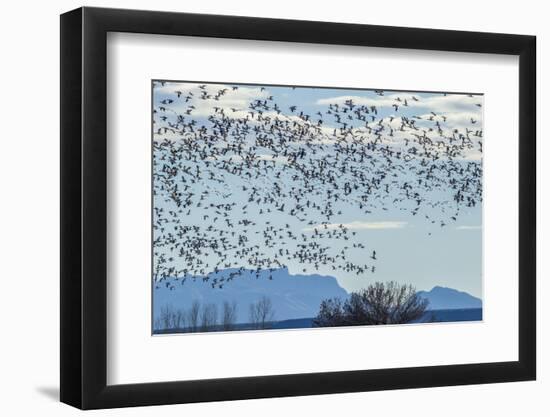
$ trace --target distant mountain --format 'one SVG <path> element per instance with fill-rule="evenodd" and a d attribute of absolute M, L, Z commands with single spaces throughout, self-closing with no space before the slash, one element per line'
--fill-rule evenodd
<path fill-rule="evenodd" d="M 321 301 L 328 298 L 338 297 L 344 300 L 350 295 L 340 286 L 334 277 L 315 274 L 311 275 L 291 275 L 286 267 L 272 271 L 262 269 L 256 277 L 256 271 L 246 270 L 232 280 L 224 283 L 223 289 L 212 288 L 211 280 L 203 281 L 203 276 L 188 277 L 183 284 L 181 280 L 168 279 L 156 284 L 153 291 L 155 318 L 159 315 L 161 309 L 166 306 L 187 310 L 196 299 L 202 304 L 216 304 L 220 315 L 225 301 L 237 302 L 237 323 L 248 323 L 249 306 L 265 295 L 270 298 L 275 312 L 275 321 L 312 318 L 317 315 Z M 437 286 L 429 291 L 419 291 L 418 295 L 429 300 L 429 310 L 469 309 L 482 307 L 481 300 L 466 293 L 454 289 Z M 227 277 L 238 269 L 226 269 L 210 276 L 218 278 Z M 270 273 L 273 279 L 269 279 Z"/>
<path fill-rule="evenodd" d="M 462 309 L 482 308 L 482 301 L 479 299 L 467 293 L 450 288 L 445 287 L 435 286 L 431 291 L 419 291 L 417 294 L 429 301 L 428 309 L 433 310 Z"/>
<path fill-rule="evenodd" d="M 275 312 L 275 320 L 285 320 L 307 318 L 313 317 L 317 315 L 321 301 L 326 298 L 339 297 L 343 299 L 348 298 L 348 293 L 338 283 L 335 277 L 318 275 L 291 275 L 286 267 L 270 272 L 273 279 L 269 279 L 270 270 L 262 270 L 256 278 L 256 271 L 246 270 L 232 280 L 224 283 L 223 289 L 212 288 L 210 280 L 203 283 L 202 277 L 188 277 L 183 284 L 181 280 L 169 279 L 155 285 L 153 293 L 155 316 L 159 313 L 162 307 L 169 305 L 176 309 L 188 309 L 196 299 L 203 304 L 212 303 L 217 305 L 220 315 L 224 301 L 235 301 L 237 305 L 237 322 L 242 323 L 248 322 L 249 304 L 258 301 L 264 294 L 270 298 Z M 226 277 L 237 269 L 226 269 L 215 274 L 216 278 Z"/>

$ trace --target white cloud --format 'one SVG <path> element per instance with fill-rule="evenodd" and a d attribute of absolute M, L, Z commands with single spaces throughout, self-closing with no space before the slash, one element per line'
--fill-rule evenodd
<path fill-rule="evenodd" d="M 260 160 L 271 161 L 282 164 L 289 164 L 289 162 L 287 158 L 281 157 L 280 156 L 276 157 L 272 155 L 266 154 L 258 154 L 260 155 L 256 155 L 256 158 Z"/>
<path fill-rule="evenodd" d="M 223 108 L 227 115 L 236 118 L 241 118 L 246 116 L 250 110 L 249 106 L 251 102 L 257 99 L 266 99 L 270 95 L 267 89 L 253 87 L 237 86 L 238 87 L 235 91 L 232 85 L 218 84 L 205 84 L 204 90 L 198 87 L 204 84 L 196 83 L 167 83 L 163 86 L 155 87 L 155 95 L 162 94 L 168 94 L 174 101 L 169 108 L 180 114 L 185 114 L 191 104 L 195 107 L 192 111 L 191 115 L 195 117 L 208 117 L 213 113 L 214 107 Z M 199 99 L 205 91 L 211 97 L 207 99 Z M 192 99 L 186 102 L 186 97 L 189 92 L 193 93 Z M 224 94 L 214 98 L 220 90 L 226 90 Z M 181 91 L 181 96 L 177 97 L 176 91 Z M 232 109 L 236 110 L 234 113 Z"/>
<path fill-rule="evenodd" d="M 182 93 L 187 93 L 198 87 L 198 84 L 191 83 L 167 82 L 163 83 L 159 81 L 154 81 L 154 91 L 156 95 L 161 94 L 171 95 L 172 94 L 176 94 L 176 91 L 180 91 Z"/>
<path fill-rule="evenodd" d="M 473 132 L 482 129 L 482 110 L 475 104 L 481 104 L 483 98 L 479 96 L 470 97 L 466 95 L 435 95 L 426 97 L 409 93 L 397 93 L 374 97 L 342 96 L 318 100 L 317 103 L 343 103 L 350 98 L 357 104 L 382 106 L 396 103 L 402 105 L 406 99 L 409 107 L 419 107 L 419 113 L 416 118 L 408 116 L 417 123 L 401 130 L 402 118 L 399 114 L 403 107 L 398 110 L 395 115 L 384 117 L 366 127 L 354 127 L 349 135 L 343 136 L 336 126 L 331 126 L 329 121 L 319 127 L 315 120 L 305 121 L 296 114 L 280 113 L 274 111 L 272 102 L 268 101 L 269 110 L 264 110 L 260 118 L 258 110 L 251 110 L 248 105 L 255 100 L 266 100 L 270 95 L 269 88 L 239 86 L 235 91 L 232 85 L 218 84 L 206 84 L 199 88 L 200 83 L 167 83 L 156 88 L 154 93 L 163 92 L 161 97 L 175 100 L 158 117 L 168 117 L 166 123 L 158 122 L 155 127 L 155 139 L 177 140 L 181 136 L 181 132 L 173 132 L 169 129 L 156 133 L 167 123 L 174 123 L 177 115 L 181 115 L 188 121 L 195 118 L 220 117 L 223 110 L 224 117 L 231 119 L 246 119 L 249 126 L 261 125 L 278 120 L 284 123 L 294 123 L 311 128 L 307 139 L 310 145 L 332 145 L 341 140 L 347 141 L 370 142 L 374 140 L 399 150 L 416 139 L 420 134 L 435 142 L 446 141 L 452 134 L 453 128 L 464 134 L 466 128 Z M 473 149 L 463 148 L 455 159 L 481 160 L 482 155 L 477 146 L 477 140 L 483 140 L 479 137 L 472 138 Z M 381 135 L 377 135 L 375 131 L 380 126 L 385 127 Z M 186 102 L 188 92 L 194 93 L 191 99 Z M 225 90 L 225 94 L 215 97 L 220 90 Z M 436 126 L 437 121 L 442 131 L 443 138 Z M 205 92 L 210 98 L 200 99 Z M 175 91 L 182 91 L 179 98 Z M 471 124 L 472 118 L 477 122 Z M 336 128 L 337 134 L 333 134 Z"/>
<path fill-rule="evenodd" d="M 483 227 L 480 225 L 463 225 L 462 226 L 458 226 L 457 225 L 456 230 L 479 230 Z"/>
<path fill-rule="evenodd" d="M 425 97 L 421 97 L 417 94 L 411 93 L 396 93 L 394 94 L 374 97 L 354 96 L 339 96 L 317 100 L 316 104 L 322 105 L 335 104 L 341 105 L 350 99 L 355 105 L 360 105 L 382 107 L 389 107 L 394 105 L 398 105 L 400 109 L 405 108 L 405 99 L 407 102 L 407 107 L 411 107 L 415 108 L 419 107 L 433 109 L 437 114 L 467 111 L 472 111 L 479 115 L 481 109 L 475 104 L 483 104 L 483 96 L 472 96 L 461 94 L 451 94 L 445 95 L 441 94 Z"/>
<path fill-rule="evenodd" d="M 332 223 L 322 224 L 315 226 L 302 229 L 303 231 L 326 230 L 334 230 L 338 229 L 345 228 L 349 230 L 372 230 L 395 229 L 400 229 L 406 227 L 407 222 L 399 221 L 386 221 L 372 222 L 354 221 L 349 223 Z"/>

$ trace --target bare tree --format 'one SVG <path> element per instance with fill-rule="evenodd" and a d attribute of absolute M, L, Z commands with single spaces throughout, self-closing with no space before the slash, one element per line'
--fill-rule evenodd
<path fill-rule="evenodd" d="M 395 282 L 382 283 L 378 282 L 358 292 L 351 293 L 350 298 L 343 303 L 338 299 L 324 300 L 321 304 L 319 313 L 313 324 L 318 327 L 354 325 L 368 325 L 408 323 L 419 319 L 424 315 L 429 301 L 417 295 L 416 288 L 410 285 L 401 285 Z"/>
<path fill-rule="evenodd" d="M 235 326 L 234 326 L 237 319 L 237 305 L 235 301 L 231 303 L 225 301 L 223 305 L 222 328 L 223 330 L 228 331 L 233 330 Z"/>
<path fill-rule="evenodd" d="M 160 315 L 160 321 L 164 329 L 168 329 L 172 328 L 173 307 L 170 305 L 166 305 L 161 308 Z"/>
<path fill-rule="evenodd" d="M 274 319 L 275 313 L 273 309 L 271 300 L 267 296 L 262 296 L 262 298 L 255 303 L 250 304 L 249 311 L 249 319 L 251 324 L 257 329 L 263 329 L 267 328 Z"/>
<path fill-rule="evenodd" d="M 198 301 L 194 301 L 188 312 L 187 316 L 187 320 L 188 326 L 190 332 L 197 332 L 198 330 L 199 322 L 200 306 L 200 302 Z"/>
<path fill-rule="evenodd" d="M 327 299 L 322 301 L 320 307 L 319 312 L 313 323 L 315 327 L 328 327 L 341 326 L 346 325 L 345 314 L 344 316 L 342 301 L 338 298 L 331 299 Z"/>
<path fill-rule="evenodd" d="M 185 313 L 182 309 L 178 309 L 173 313 L 172 324 L 172 328 L 176 329 L 180 329 L 184 327 L 185 327 Z"/>
<path fill-rule="evenodd" d="M 154 320 L 154 324 L 153 327 L 154 331 L 162 330 L 163 328 L 162 321 L 160 317 L 158 317 Z"/>
<path fill-rule="evenodd" d="M 203 306 L 201 317 L 201 331 L 205 332 L 215 330 L 214 328 L 217 323 L 217 308 L 216 304 L 208 304 Z"/>
<path fill-rule="evenodd" d="M 155 329 L 181 329 L 185 324 L 185 316 L 184 312 L 180 309 L 176 309 L 170 304 L 161 307 L 160 315 L 155 321 Z"/>

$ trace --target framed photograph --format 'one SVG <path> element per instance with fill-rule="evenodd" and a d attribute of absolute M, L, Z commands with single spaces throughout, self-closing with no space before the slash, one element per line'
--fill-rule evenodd
<path fill-rule="evenodd" d="M 533 380 L 536 374 L 535 259 L 535 37 L 530 36 L 227 16 L 90 8 L 85 7 L 61 15 L 61 401 L 85 409 Z"/>

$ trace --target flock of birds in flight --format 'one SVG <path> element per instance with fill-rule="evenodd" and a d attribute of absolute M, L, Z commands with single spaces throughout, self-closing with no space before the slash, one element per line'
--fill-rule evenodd
<path fill-rule="evenodd" d="M 412 103 L 421 106 L 422 96 L 409 93 L 392 94 L 391 115 L 379 116 L 379 106 L 361 104 L 352 99 L 331 103 L 310 114 L 295 104 L 283 108 L 265 87 L 256 87 L 246 106 L 233 107 L 224 103 L 236 103 L 230 97 L 249 87 L 155 81 L 153 85 L 153 277 L 157 287 L 163 283 L 172 290 L 175 280 L 202 279 L 217 289 L 250 269 L 259 277 L 262 271 L 273 271 L 291 263 L 301 265 L 303 272 L 325 268 L 359 276 L 376 271 L 377 254 L 343 219 L 353 213 L 356 218 L 368 219 L 371 214 L 397 210 L 422 218 L 433 227 L 444 227 L 456 221 L 462 209 L 474 207 L 482 201 L 482 168 L 481 161 L 483 134 L 480 121 L 472 117 L 468 127 L 459 128 L 449 125 L 446 114 L 434 112 L 411 116 Z M 480 97 L 469 95 L 470 106 L 479 113 Z M 389 92 L 374 90 L 376 96 L 387 99 Z"/>

